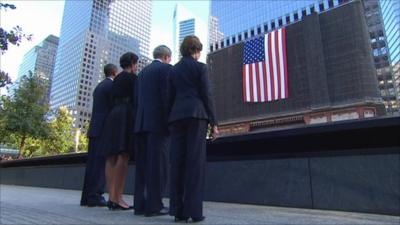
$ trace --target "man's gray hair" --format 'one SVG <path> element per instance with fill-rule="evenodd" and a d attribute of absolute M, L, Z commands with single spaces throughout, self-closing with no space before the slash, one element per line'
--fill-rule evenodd
<path fill-rule="evenodd" d="M 167 56 L 171 56 L 172 52 L 171 51 L 167 46 L 163 45 L 160 45 L 156 47 L 153 52 L 153 58 L 156 59 L 163 58 L 161 57 Z"/>

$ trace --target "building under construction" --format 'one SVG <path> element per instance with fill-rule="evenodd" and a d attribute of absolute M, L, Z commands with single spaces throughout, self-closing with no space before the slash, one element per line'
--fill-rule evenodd
<path fill-rule="evenodd" d="M 369 33 L 365 19 L 362 3 L 355 1 L 318 14 L 314 13 L 297 22 L 286 26 L 287 63 L 289 94 L 287 99 L 269 102 L 257 103 L 244 103 L 243 98 L 243 80 L 242 76 L 244 41 L 213 52 L 208 55 L 209 74 L 213 89 L 217 115 L 222 133 L 242 133 L 256 130 L 310 124 L 323 123 L 380 116 L 385 115 L 385 109 L 379 92 L 374 63 L 371 52 Z"/>

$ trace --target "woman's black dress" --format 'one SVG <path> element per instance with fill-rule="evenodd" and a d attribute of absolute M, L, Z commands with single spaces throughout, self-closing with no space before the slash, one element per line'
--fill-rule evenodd
<path fill-rule="evenodd" d="M 134 74 L 123 71 L 114 79 L 112 91 L 113 103 L 113 107 L 112 109 L 107 117 L 104 127 L 101 140 L 102 146 L 101 145 L 102 151 L 105 157 L 118 154 L 127 153 L 132 156 L 134 155 L 134 119 L 136 108 L 134 92 L 137 76 Z"/>

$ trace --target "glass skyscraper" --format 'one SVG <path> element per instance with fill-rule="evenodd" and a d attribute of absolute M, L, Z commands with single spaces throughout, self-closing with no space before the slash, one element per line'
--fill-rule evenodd
<path fill-rule="evenodd" d="M 53 80 L 51 88 L 50 103 L 51 109 L 56 110 L 62 106 L 67 106 L 72 114 L 74 119 L 74 126 L 79 129 L 88 121 L 91 115 L 92 93 L 97 84 L 104 78 L 103 70 L 103 66 L 108 63 L 112 63 L 119 66 L 119 57 L 124 53 L 130 51 L 136 53 L 139 57 L 148 55 L 149 51 L 151 23 L 152 2 L 150 0 L 136 1 L 95 0 L 91 1 L 65 1 L 64 14 L 61 29 L 60 42 L 57 54 Z M 147 57 L 146 59 L 140 62 L 147 61 Z"/>
<path fill-rule="evenodd" d="M 209 44 L 210 51 L 214 51 L 253 37 L 270 31 L 282 26 L 293 23 L 314 12 L 320 13 L 353 0 L 300 0 L 292 1 L 284 0 L 262 1 L 258 0 L 254 1 L 211 0 L 210 9 L 210 26 L 215 27 L 210 32 L 209 39 L 218 36 L 223 36 L 223 38 Z M 377 70 L 377 77 L 381 94 L 387 110 L 390 113 L 398 110 L 398 103 L 392 89 L 393 77 L 389 69 L 389 52 L 387 48 L 383 25 L 379 7 L 379 0 L 368 0 L 363 2 L 366 19 L 371 38 L 371 46 L 374 58 L 374 63 Z M 219 22 L 216 25 L 215 21 Z M 219 35 L 215 32 L 221 33 Z"/>
<path fill-rule="evenodd" d="M 22 62 L 19 69 L 17 80 L 20 80 L 22 76 L 27 75 L 29 71 L 33 73 L 38 75 L 43 81 L 47 83 L 48 87 L 44 99 L 43 98 L 44 103 L 48 103 L 50 91 L 49 87 L 51 83 L 55 63 L 55 59 L 58 45 L 59 41 L 59 38 L 53 35 L 49 35 L 49 36 L 36 46 L 34 47 L 25 54 Z"/>
<path fill-rule="evenodd" d="M 180 45 L 183 40 L 185 36 L 191 35 L 195 35 L 199 38 L 203 45 L 203 50 L 199 61 L 204 62 L 206 61 L 206 57 L 208 48 L 207 49 L 208 43 L 208 37 L 207 22 L 203 21 L 198 17 L 178 3 L 175 7 L 173 18 L 173 49 L 172 60 L 174 64 L 180 59 L 181 55 L 179 49 L 180 49 Z"/>
<path fill-rule="evenodd" d="M 393 73 L 395 86 L 397 97 L 398 102 L 400 102 L 400 5 L 399 1 L 387 0 L 380 0 L 381 10 L 384 22 L 385 32 L 387 38 L 387 42 L 390 54 L 390 58 L 391 68 Z"/>

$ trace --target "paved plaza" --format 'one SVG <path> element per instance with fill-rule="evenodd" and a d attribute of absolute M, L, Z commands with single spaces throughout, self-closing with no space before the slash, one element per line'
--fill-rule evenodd
<path fill-rule="evenodd" d="M 154 217 L 148 218 L 141 216 L 134 216 L 132 211 L 110 211 L 105 208 L 88 208 L 79 206 L 80 195 L 80 191 L 5 185 L 0 185 L 0 224 L 174 224 L 172 217 L 168 216 Z M 300 224 L 304 225 L 337 224 L 347 225 L 360 224 L 368 224 L 384 225 L 389 224 L 396 225 L 400 225 L 400 217 L 358 213 L 301 209 L 248 205 L 206 202 L 205 205 L 205 212 L 206 220 L 198 224 L 286 224 Z M 133 196 L 125 196 L 126 200 L 132 201 Z"/>

